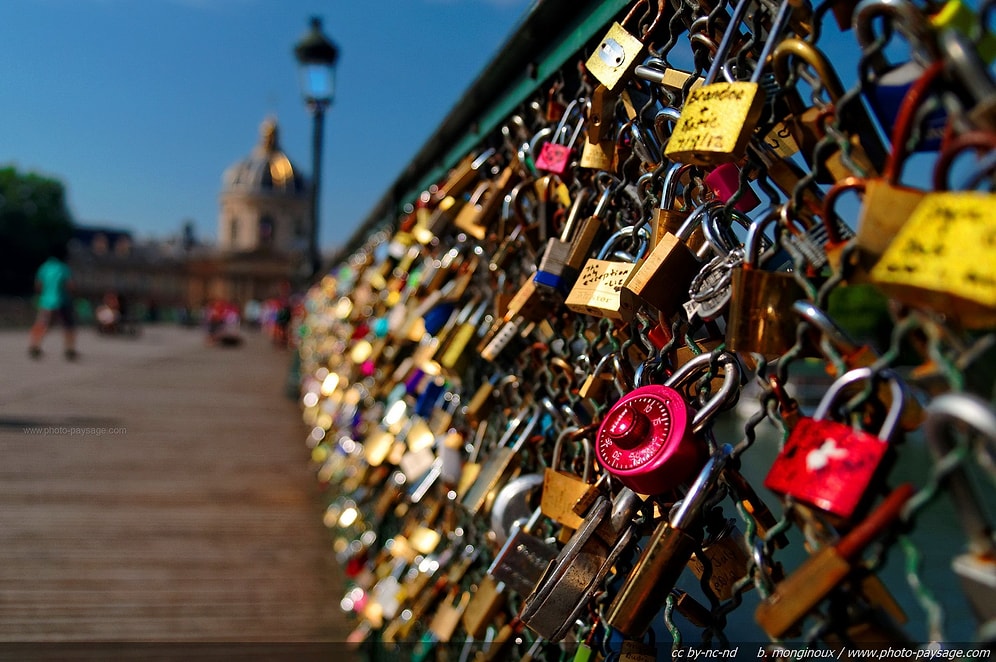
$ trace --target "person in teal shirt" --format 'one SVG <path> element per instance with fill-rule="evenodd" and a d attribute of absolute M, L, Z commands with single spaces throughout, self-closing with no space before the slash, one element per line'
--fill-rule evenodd
<path fill-rule="evenodd" d="M 35 287 L 38 294 L 38 312 L 36 320 L 30 331 L 29 355 L 33 358 L 39 358 L 42 354 L 41 343 L 53 319 L 57 317 L 63 326 L 65 355 L 68 360 L 75 360 L 77 356 L 75 345 L 75 321 L 73 313 L 72 290 L 73 285 L 71 271 L 65 260 L 65 249 L 57 251 L 40 266 L 36 274 Z"/>

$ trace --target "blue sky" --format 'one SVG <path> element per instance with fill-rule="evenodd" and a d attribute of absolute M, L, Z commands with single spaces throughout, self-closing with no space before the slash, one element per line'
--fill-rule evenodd
<path fill-rule="evenodd" d="M 322 245 L 331 248 L 347 238 L 532 6 L 530 0 L 382 0 L 378 2 L 345 2 L 309 0 L 0 0 L 3 19 L 0 41 L 0 163 L 57 178 L 66 185 L 70 208 L 77 222 L 132 229 L 139 238 L 175 235 L 185 220 L 192 220 L 201 238 L 215 239 L 221 176 L 227 166 L 248 155 L 258 140 L 260 123 L 269 115 L 278 117 L 281 145 L 296 165 L 311 173 L 311 119 L 301 101 L 292 49 L 314 14 L 323 17 L 325 31 L 340 48 L 336 99 L 326 118 L 322 186 Z"/>

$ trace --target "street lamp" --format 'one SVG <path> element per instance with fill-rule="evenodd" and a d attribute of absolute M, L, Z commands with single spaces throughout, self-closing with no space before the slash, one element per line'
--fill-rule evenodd
<path fill-rule="evenodd" d="M 318 242 L 319 214 L 319 190 L 321 178 L 321 158 L 323 138 L 324 113 L 334 97 L 335 68 L 338 57 L 338 49 L 321 31 L 321 18 L 315 16 L 310 19 L 310 28 L 294 47 L 294 54 L 299 64 L 300 82 L 304 100 L 313 118 L 313 158 L 311 196 L 311 224 L 308 243 L 308 256 L 312 278 L 317 275 L 321 267 L 321 260 Z"/>

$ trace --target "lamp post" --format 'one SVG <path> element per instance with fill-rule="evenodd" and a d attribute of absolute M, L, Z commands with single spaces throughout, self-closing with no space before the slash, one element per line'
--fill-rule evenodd
<path fill-rule="evenodd" d="M 311 223 L 308 242 L 308 259 L 310 263 L 310 277 L 314 278 L 322 267 L 318 241 L 319 217 L 319 192 L 321 177 L 321 160 L 323 137 L 324 114 L 334 98 L 335 70 L 338 57 L 338 48 L 322 33 L 321 18 L 315 16 L 310 19 L 310 28 L 294 47 L 294 54 L 298 62 L 302 94 L 313 121 L 311 208 Z"/>

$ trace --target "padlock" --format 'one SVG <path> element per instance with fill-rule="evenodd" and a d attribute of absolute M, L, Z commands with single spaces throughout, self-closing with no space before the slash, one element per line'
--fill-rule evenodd
<path fill-rule="evenodd" d="M 887 134 L 902 121 L 900 117 L 901 107 L 913 86 L 934 66 L 942 61 L 935 34 L 924 12 L 913 3 L 896 0 L 863 0 L 855 8 L 852 19 L 855 38 L 865 55 L 863 59 L 865 70 L 862 88 L 879 123 Z M 889 22 L 888 36 L 898 30 L 908 43 L 912 59 L 902 64 L 894 65 L 887 62 L 883 54 L 884 49 L 874 27 L 879 19 Z M 924 120 L 925 131 L 913 150 L 918 151 L 934 151 L 939 148 L 948 118 L 943 106 L 938 106 L 929 112 Z M 893 150 L 897 146 L 893 140 Z"/>
<path fill-rule="evenodd" d="M 783 355 L 795 345 L 797 320 L 791 309 L 795 301 L 808 299 L 806 290 L 799 284 L 794 273 L 782 271 L 768 271 L 761 267 L 761 239 L 768 225 L 775 225 L 775 242 L 779 241 L 781 210 L 776 207 L 751 226 L 746 239 L 743 263 L 732 270 L 730 308 L 727 317 L 726 342 L 728 350 L 744 354 L 757 353 L 770 360 Z"/>
<path fill-rule="evenodd" d="M 857 368 L 846 373 L 834 381 L 820 402 L 812 418 L 802 417 L 792 430 L 784 446 L 772 464 L 764 483 L 767 488 L 778 494 L 791 496 L 795 501 L 817 508 L 845 521 L 852 519 L 859 511 L 859 507 L 874 495 L 872 486 L 891 448 L 890 443 L 897 428 L 906 397 L 904 382 L 888 369 L 874 373 L 870 368 Z M 878 379 L 888 380 L 892 401 L 877 436 L 830 418 L 844 390 L 855 384 Z"/>
<path fill-rule="evenodd" d="M 506 606 L 506 596 L 504 583 L 497 581 L 490 575 L 485 574 L 477 583 L 470 601 L 462 615 L 462 624 L 467 635 L 475 639 L 481 638 L 488 626 L 492 625 L 500 611 Z"/>
<path fill-rule="evenodd" d="M 571 164 L 575 146 L 584 127 L 584 116 L 582 112 L 583 105 L 579 104 L 578 100 L 574 100 L 569 105 L 560 122 L 554 131 L 551 139 L 543 143 L 538 154 L 535 159 L 535 166 L 537 170 L 554 174 L 560 176 L 564 176 Z M 574 123 L 573 130 L 569 124 L 572 120 Z"/>
<path fill-rule="evenodd" d="M 586 493 L 593 482 L 594 464 L 590 439 L 586 437 L 591 431 L 575 427 L 566 429 L 558 435 L 554 448 L 550 466 L 544 468 L 540 506 L 545 516 L 572 530 L 578 529 L 584 521 L 575 513 L 574 506 Z M 568 440 L 583 447 L 583 470 L 581 474 L 561 470 L 564 444 Z"/>
<path fill-rule="evenodd" d="M 484 149 L 479 155 L 468 154 L 450 171 L 445 182 L 439 186 L 433 197 L 440 201 L 448 197 L 459 198 L 470 189 L 475 180 L 479 178 L 484 167 L 496 154 L 495 148 Z"/>
<path fill-rule="evenodd" d="M 641 0 L 636 2 L 621 23 L 614 22 L 591 55 L 585 63 L 586 70 L 611 92 L 615 92 L 630 75 L 635 67 L 642 61 L 646 46 L 641 39 L 629 32 L 624 26 L 633 25 L 642 21 L 642 7 L 646 4 L 649 8 L 651 3 Z M 643 33 L 648 37 L 652 34 L 662 17 L 664 5 L 660 3 L 660 10 L 653 22 Z"/>
<path fill-rule="evenodd" d="M 637 305 L 631 293 L 624 288 L 646 251 L 649 241 L 649 232 L 643 225 L 626 227 L 610 236 L 596 258 L 587 260 L 565 301 L 566 306 L 575 312 L 612 319 L 629 320 L 635 314 Z M 636 240 L 637 246 L 635 254 L 623 254 L 615 250 L 615 245 L 627 239 Z"/>
<path fill-rule="evenodd" d="M 520 177 L 517 162 L 512 162 L 495 179 L 482 182 L 475 190 L 470 199 L 460 210 L 453 221 L 454 226 L 471 236 L 480 241 L 484 240 L 493 222 L 497 217 L 505 197 L 512 188 L 517 184 Z"/>
<path fill-rule="evenodd" d="M 710 251 L 716 255 L 704 264 L 692 280 L 687 293 L 687 299 L 683 304 L 685 315 L 690 322 L 698 318 L 706 322 L 713 322 L 726 315 L 732 295 L 732 271 L 744 261 L 744 251 L 732 229 L 732 223 L 736 222 L 748 228 L 752 225 L 748 217 L 735 210 L 728 209 L 721 202 L 713 201 L 705 204 L 701 224 L 706 242 L 699 251 L 698 255 L 708 255 Z M 767 242 L 766 238 L 761 237 L 762 244 Z"/>
<path fill-rule="evenodd" d="M 846 331 L 833 321 L 827 313 L 821 310 L 809 301 L 797 301 L 791 306 L 796 315 L 819 331 L 823 340 L 827 342 L 837 351 L 841 353 L 841 359 L 847 369 L 870 367 L 880 359 L 879 354 L 869 345 L 860 345 L 849 336 Z M 922 423 L 924 416 L 923 408 L 915 397 L 908 393 L 900 420 L 900 426 L 905 432 L 917 429 Z M 891 406 L 891 390 L 888 383 L 881 383 L 876 394 L 886 407 Z M 832 377 L 840 376 L 833 361 L 828 360 L 826 365 L 827 371 Z M 813 342 L 814 347 L 820 346 L 822 342 Z"/>
<path fill-rule="evenodd" d="M 609 607 L 605 617 L 606 624 L 630 638 L 641 638 L 650 627 L 654 617 L 662 607 L 692 555 L 701 544 L 700 517 L 706 502 L 713 493 L 715 484 L 732 455 L 732 447 L 727 444 L 720 447 L 706 462 L 673 515 L 662 520 L 652 533 L 635 565 Z"/>
<path fill-rule="evenodd" d="M 690 213 L 684 207 L 688 200 L 684 201 L 681 207 L 678 206 L 678 190 L 682 177 L 690 172 L 694 166 L 677 163 L 669 167 L 664 177 L 660 205 L 654 212 L 652 220 L 651 242 L 652 248 L 656 246 L 666 234 L 677 234 Z"/>
<path fill-rule="evenodd" d="M 488 514 L 499 489 L 514 468 L 512 462 L 518 452 L 529 439 L 542 416 L 539 411 L 523 408 L 509 422 L 501 439 L 482 465 L 475 479 L 461 499 L 461 504 L 471 515 Z"/>
<path fill-rule="evenodd" d="M 766 61 L 791 15 L 791 2 L 781 2 L 754 70 L 749 81 L 716 82 L 734 38 L 751 0 L 739 0 L 725 32 L 705 79 L 703 86 L 689 93 L 665 150 L 665 156 L 670 160 L 699 165 L 712 165 L 735 161 L 743 157 L 763 110 L 765 95 L 759 84 Z"/>
<path fill-rule="evenodd" d="M 500 319 L 496 320 L 477 346 L 480 356 L 488 361 L 495 361 L 518 335 L 525 325 L 541 320 L 547 311 L 547 303 L 543 295 L 532 278 L 527 278 L 509 303 L 506 311 Z"/>
<path fill-rule="evenodd" d="M 964 327 L 985 329 L 996 325 L 996 271 L 988 254 L 991 245 L 996 195 L 979 191 L 942 191 L 927 193 L 871 272 L 871 281 L 889 296 L 909 305 L 936 310 L 954 318 Z M 947 155 L 963 148 L 982 147 L 992 142 L 989 135 L 963 134 L 964 143 L 951 145 L 956 149 L 942 153 L 945 162 L 955 157 Z M 935 173 L 935 182 L 946 187 L 946 167 L 938 167 Z"/>
<path fill-rule="evenodd" d="M 550 641 L 557 642 L 565 638 L 580 615 L 588 608 L 589 602 L 595 592 L 603 590 L 602 584 L 611 569 L 637 536 L 633 521 L 641 505 L 641 499 L 629 489 L 623 488 L 612 500 L 601 494 L 585 513 L 584 521 L 547 569 L 531 594 L 524 602 L 519 614 L 519 619 L 532 630 Z"/>
<path fill-rule="evenodd" d="M 706 209 L 704 205 L 690 215 L 676 233 L 665 232 L 625 285 L 624 289 L 631 296 L 658 310 L 667 319 L 674 315 L 680 308 L 687 295 L 688 288 L 701 267 L 701 263 L 687 243 L 696 229 L 702 221 Z"/>
<path fill-rule="evenodd" d="M 741 183 L 741 168 L 733 163 L 722 163 L 713 168 L 703 179 L 704 183 L 709 187 L 717 199 L 726 203 L 739 193 L 741 194 L 733 204 L 733 208 L 743 213 L 747 213 L 758 207 L 762 203 L 747 182 Z"/>
<path fill-rule="evenodd" d="M 536 535 L 532 532 L 543 517 L 538 507 L 526 523 L 516 523 L 503 546 L 495 557 L 487 572 L 496 580 L 503 583 L 511 590 L 525 598 L 531 594 L 550 564 L 557 556 L 559 551 L 556 546 L 547 540 Z"/>
<path fill-rule="evenodd" d="M 581 210 L 586 203 L 589 196 L 588 189 L 581 189 L 575 198 L 560 237 L 548 239 L 545 249 L 533 279 L 539 288 L 558 293 L 562 296 L 569 292 L 579 270 L 582 266 L 601 227 L 601 223 L 598 219 L 609 199 L 608 189 L 600 200 L 601 209 L 597 209 L 592 216 L 581 220 Z M 596 218 L 596 222 L 589 222 L 589 218 Z M 574 262 L 570 261 L 573 254 Z"/>
<path fill-rule="evenodd" d="M 490 533 L 498 546 L 503 545 L 507 539 L 515 524 L 527 521 L 535 509 L 541 493 L 544 488 L 544 475 L 537 473 L 528 473 L 518 475 L 507 482 L 498 490 L 491 507 L 490 518 Z"/>
<path fill-rule="evenodd" d="M 982 502 L 972 486 L 972 482 L 963 460 L 961 464 L 944 473 L 942 485 L 950 494 L 963 529 L 968 537 L 968 550 L 952 559 L 952 568 L 959 579 L 979 626 L 996 620 L 996 542 L 993 535 L 993 528 L 981 506 Z M 927 405 L 924 427 L 925 438 L 936 466 L 948 462 L 948 456 L 976 439 L 981 439 L 976 457 L 996 457 L 996 417 L 990 404 L 977 396 L 966 393 L 949 393 L 938 396 Z"/>
<path fill-rule="evenodd" d="M 859 558 L 864 549 L 898 519 L 903 507 L 915 492 L 910 484 L 903 484 L 891 492 L 861 523 L 856 526 L 835 545 L 824 547 L 806 561 L 784 580 L 776 585 L 775 591 L 760 603 L 755 612 L 755 619 L 770 638 L 781 638 L 800 621 L 851 573 L 852 566 Z"/>
<path fill-rule="evenodd" d="M 771 69 L 777 83 L 783 90 L 791 117 L 785 120 L 803 156 L 816 173 L 817 182 L 825 184 L 841 181 L 854 173 L 848 163 L 852 163 L 861 169 L 860 176 L 873 177 L 880 172 L 885 162 L 887 153 L 871 119 L 861 103 L 851 103 L 842 108 L 832 107 L 834 113 L 843 113 L 836 118 L 842 129 L 850 133 L 848 155 L 837 149 L 820 164 L 814 163 L 815 149 L 825 133 L 823 125 L 825 118 L 824 109 L 815 106 L 806 108 L 796 90 L 788 88 L 793 58 L 801 59 L 816 75 L 831 104 L 838 104 L 846 92 L 835 70 L 824 53 L 807 41 L 794 37 L 788 37 L 779 42 L 772 53 Z"/>
<path fill-rule="evenodd" d="M 586 132 L 579 163 L 580 167 L 601 171 L 611 170 L 615 153 L 616 137 L 613 132 L 615 121 L 615 111 L 618 101 L 618 95 L 612 94 L 603 84 L 595 85 L 590 101 L 587 105 Z"/>
<path fill-rule="evenodd" d="M 892 147 L 881 178 L 867 180 L 864 184 L 864 197 L 856 231 L 856 243 L 861 252 L 859 266 L 867 270 L 877 262 L 924 197 L 925 192 L 919 189 L 903 186 L 899 182 L 906 157 L 915 114 L 929 90 L 943 70 L 943 65 L 939 63 L 930 67 L 910 89 L 902 104 L 892 135 Z"/>
<path fill-rule="evenodd" d="M 695 552 L 689 560 L 688 567 L 700 582 L 706 578 L 708 588 L 715 600 L 724 601 L 732 599 L 734 586 L 746 577 L 750 563 L 750 554 L 742 534 L 736 526 L 735 520 L 729 519 L 725 523 L 723 528 L 714 535 L 710 535 L 702 544 L 701 553 Z M 754 588 L 749 583 L 746 588 Z"/>
<path fill-rule="evenodd" d="M 660 494 L 674 489 L 696 474 L 708 458 L 708 446 L 698 436 L 717 413 L 730 403 L 740 387 L 740 368 L 736 358 L 727 351 L 716 354 L 702 354 L 681 367 L 663 385 L 651 384 L 641 386 L 621 398 L 604 417 L 596 437 L 596 457 L 600 465 L 623 484 L 641 494 Z M 679 390 L 713 367 L 720 368 L 724 375 L 724 386 L 697 411 L 688 404 Z"/>
<path fill-rule="evenodd" d="M 480 302 L 470 313 L 466 318 L 458 320 L 458 325 L 453 332 L 448 342 L 441 346 L 437 353 L 439 365 L 448 370 L 456 370 L 462 358 L 466 356 L 465 349 L 476 336 L 490 302 L 485 299 Z"/>

